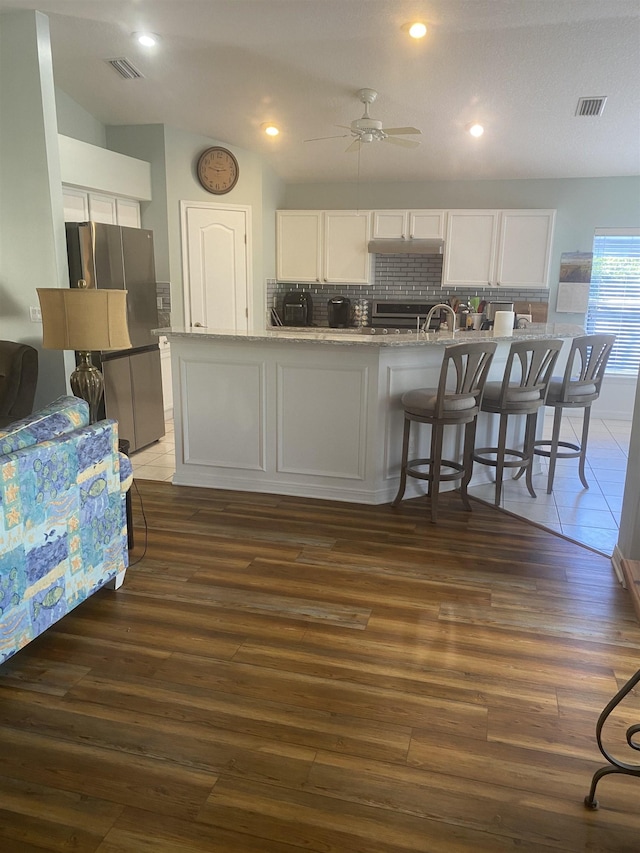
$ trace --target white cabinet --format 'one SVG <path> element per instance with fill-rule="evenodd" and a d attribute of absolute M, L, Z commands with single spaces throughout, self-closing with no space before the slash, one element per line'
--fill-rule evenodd
<path fill-rule="evenodd" d="M 392 238 L 399 239 L 419 239 L 442 238 L 444 234 L 445 210 L 418 210 L 382 210 L 373 212 L 372 220 L 372 239 L 379 239 Z"/>
<path fill-rule="evenodd" d="M 276 215 L 277 224 L 276 245 L 277 279 L 281 281 L 320 282 L 321 278 L 323 235 L 323 211 L 278 211 Z"/>
<path fill-rule="evenodd" d="M 118 224 L 117 219 L 117 215 L 116 198 L 100 194 L 89 193 L 89 215 L 91 221 L 108 224 Z"/>
<path fill-rule="evenodd" d="M 442 286 L 464 286 L 487 287 L 493 285 L 498 227 L 499 212 L 495 210 L 448 210 L 444 253 Z"/>
<path fill-rule="evenodd" d="M 122 198 L 93 192 L 73 187 L 63 186 L 62 190 L 63 194 L 64 222 L 77 222 L 92 221 L 110 224 L 116 224 L 131 227 L 141 227 L 140 210 L 140 202 L 134 199 Z"/>
<path fill-rule="evenodd" d="M 368 243 L 370 231 L 370 216 L 368 212 L 342 211 L 325 211 L 324 219 L 323 280 L 327 282 L 366 283 L 370 282 L 371 257 L 368 252 Z"/>
<path fill-rule="evenodd" d="M 69 187 L 63 187 L 64 222 L 84 222 L 89 220 L 88 192 Z"/>
<path fill-rule="evenodd" d="M 282 281 L 330 283 L 370 283 L 371 257 L 367 250 L 370 228 L 370 213 L 365 211 L 310 211 L 277 211 L 276 220 L 277 245 L 276 254 L 277 278 Z"/>
<path fill-rule="evenodd" d="M 141 228 L 140 207 L 138 200 L 117 198 L 116 201 L 116 214 L 117 224 L 123 226 Z"/>
<path fill-rule="evenodd" d="M 496 265 L 496 281 L 499 286 L 525 288 L 548 288 L 552 244 L 555 219 L 555 210 L 502 210 L 500 220 L 499 248 Z"/>
<path fill-rule="evenodd" d="M 162 387 L 163 393 L 165 421 L 173 416 L 173 397 L 172 380 L 170 343 L 166 336 L 159 336 L 159 344 L 161 360 Z"/>
<path fill-rule="evenodd" d="M 548 287 L 551 250 L 555 214 L 555 210 L 449 210 L 447 218 L 442 286 L 543 288 Z"/>

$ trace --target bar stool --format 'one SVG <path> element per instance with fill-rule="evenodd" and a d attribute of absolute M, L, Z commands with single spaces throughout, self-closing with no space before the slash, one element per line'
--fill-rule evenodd
<path fill-rule="evenodd" d="M 589 488 L 585 475 L 585 464 L 591 406 L 592 402 L 598 398 L 605 370 L 616 336 L 611 334 L 582 335 L 573 340 L 563 377 L 553 377 L 550 381 L 545 405 L 554 408 L 554 418 L 551 440 L 540 440 L 535 442 L 534 454 L 550 458 L 547 485 L 547 494 L 552 493 L 557 459 L 579 458 L 579 477 L 584 487 Z M 583 414 L 581 439 L 579 444 L 559 440 L 563 409 L 583 408 Z M 560 447 L 569 449 L 561 452 Z"/>
<path fill-rule="evenodd" d="M 496 468 L 495 506 L 499 506 L 501 497 L 504 468 L 519 468 L 518 477 L 526 470 L 526 482 L 528 490 L 532 497 L 536 497 L 532 482 L 532 463 L 534 455 L 534 443 L 538 410 L 544 405 L 551 376 L 562 344 L 561 340 L 544 339 L 516 341 L 511 344 L 502 381 L 487 382 L 482 400 L 481 411 L 500 415 L 497 447 L 477 447 L 473 454 L 473 460 Z M 522 450 L 506 448 L 506 439 L 509 415 L 526 415 L 524 440 Z M 516 459 L 505 459 L 509 455 Z M 514 379 L 520 372 L 519 380 Z"/>
<path fill-rule="evenodd" d="M 467 487 L 472 475 L 472 455 L 477 417 L 488 372 L 497 344 L 491 340 L 471 343 L 452 344 L 445 347 L 443 359 L 437 388 L 427 388 L 408 391 L 400 398 L 404 409 L 404 427 L 400 482 L 398 492 L 391 505 L 395 507 L 400 503 L 405 491 L 407 476 L 425 480 L 428 484 L 427 494 L 431 500 L 431 522 L 437 523 L 439 486 L 442 481 L 461 480 L 460 492 L 465 508 L 470 511 L 471 507 L 467 494 Z M 430 457 L 407 460 L 411 425 L 414 422 L 431 424 Z M 466 425 L 462 462 L 441 459 L 445 425 Z M 442 473 L 443 468 L 453 469 L 448 473 Z"/>

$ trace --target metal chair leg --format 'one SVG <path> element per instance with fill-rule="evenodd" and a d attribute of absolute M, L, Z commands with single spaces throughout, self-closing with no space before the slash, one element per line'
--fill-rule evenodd
<path fill-rule="evenodd" d="M 638 670 L 615 695 L 605 707 L 599 716 L 596 727 L 596 738 L 600 751 L 611 766 L 604 766 L 597 770 L 593 775 L 589 793 L 584 799 L 585 807 L 592 809 L 598 809 L 598 802 L 595 798 L 596 787 L 600 779 L 609 774 L 622 774 L 640 778 L 640 764 L 632 764 L 619 760 L 611 755 L 604 746 L 602 740 L 602 729 L 608 717 L 617 706 L 640 682 L 640 670 Z M 637 739 L 640 734 L 640 724 L 633 724 L 626 730 L 626 742 L 631 749 L 640 751 L 640 743 Z"/>

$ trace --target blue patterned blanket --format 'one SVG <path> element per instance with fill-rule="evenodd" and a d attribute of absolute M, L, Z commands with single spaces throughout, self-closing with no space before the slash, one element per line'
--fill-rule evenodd
<path fill-rule="evenodd" d="M 89 425 L 88 405 L 76 397 L 61 397 L 48 407 L 0 431 L 0 662 L 12 655 L 106 583 L 121 585 L 128 562 L 125 497 L 132 480 L 131 462 L 119 452 L 117 421 L 105 420 Z"/>

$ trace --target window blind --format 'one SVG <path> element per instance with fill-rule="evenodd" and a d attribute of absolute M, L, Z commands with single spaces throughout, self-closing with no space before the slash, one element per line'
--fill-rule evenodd
<path fill-rule="evenodd" d="M 638 375 L 640 363 L 640 229 L 596 229 L 594 237 L 593 258 L 588 310 L 586 320 L 586 329 L 589 334 L 612 333 L 617 336 L 607 367 L 607 373 Z"/>

